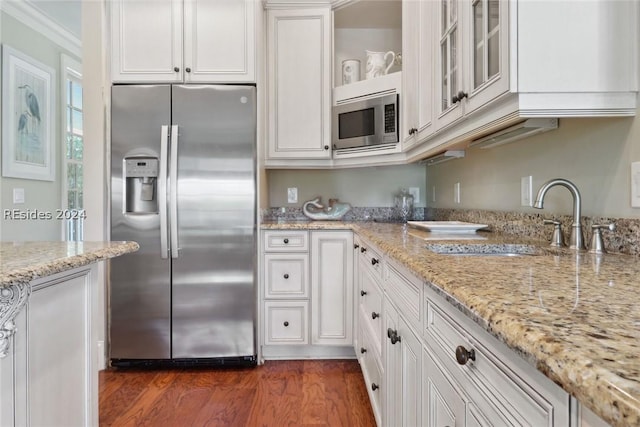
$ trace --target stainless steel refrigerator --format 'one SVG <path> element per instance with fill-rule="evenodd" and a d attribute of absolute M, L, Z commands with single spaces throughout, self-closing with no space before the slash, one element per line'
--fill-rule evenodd
<path fill-rule="evenodd" d="M 111 162 L 111 240 L 134 240 L 141 245 L 138 252 L 114 259 L 110 262 L 110 358 L 113 366 L 213 364 L 255 364 L 255 330 L 256 272 L 255 222 L 256 196 L 255 162 L 256 128 L 256 92 L 253 86 L 217 85 L 117 85 L 112 87 Z"/>

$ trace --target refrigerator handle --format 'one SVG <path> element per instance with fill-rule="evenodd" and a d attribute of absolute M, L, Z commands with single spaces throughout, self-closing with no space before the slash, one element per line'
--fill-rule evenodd
<path fill-rule="evenodd" d="M 167 171 L 168 149 L 168 143 L 169 131 L 167 125 L 162 125 L 161 130 L 160 155 L 159 177 L 158 184 L 158 197 L 160 221 L 160 250 L 162 259 L 168 259 L 168 238 L 167 234 L 168 230 L 167 223 Z"/>
<path fill-rule="evenodd" d="M 169 172 L 170 180 L 170 224 L 171 258 L 178 258 L 179 254 L 178 239 L 177 196 L 177 185 L 178 144 L 178 125 L 172 125 L 171 128 L 170 168 Z"/>

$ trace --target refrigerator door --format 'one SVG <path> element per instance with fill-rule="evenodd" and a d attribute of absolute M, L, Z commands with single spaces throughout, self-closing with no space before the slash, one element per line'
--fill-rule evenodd
<path fill-rule="evenodd" d="M 162 126 L 167 130 L 171 122 L 171 89 L 169 85 L 157 86 L 112 86 L 111 169 L 111 240 L 131 240 L 140 243 L 140 251 L 110 260 L 110 346 L 112 359 L 170 359 L 170 336 L 171 268 L 170 259 L 161 259 L 160 212 L 164 207 L 160 203 L 162 176 L 151 180 L 140 177 L 124 178 L 123 172 L 126 159 L 135 166 L 139 158 L 143 163 L 156 158 L 160 166 Z M 132 194 L 141 189 L 140 194 Z"/>
<path fill-rule="evenodd" d="M 177 237 L 178 255 L 173 254 L 173 348 L 172 355 L 173 359 L 192 358 L 229 358 L 254 356 L 255 258 L 255 226 L 256 190 L 255 185 L 256 103 L 255 87 L 247 86 L 173 86 L 173 125 L 178 127 L 177 202 Z"/>

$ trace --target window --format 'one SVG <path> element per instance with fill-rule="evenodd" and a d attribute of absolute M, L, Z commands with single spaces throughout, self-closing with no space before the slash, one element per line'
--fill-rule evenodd
<path fill-rule="evenodd" d="M 62 93 L 64 102 L 65 120 L 63 140 L 64 147 L 62 205 L 64 217 L 63 226 L 63 240 L 78 241 L 83 239 L 83 221 L 85 217 L 85 212 L 83 202 L 83 142 L 82 77 L 80 64 L 68 57 L 63 56 L 64 84 Z"/>

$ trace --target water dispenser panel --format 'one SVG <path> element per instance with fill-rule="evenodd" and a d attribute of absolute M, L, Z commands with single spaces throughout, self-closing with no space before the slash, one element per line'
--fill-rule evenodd
<path fill-rule="evenodd" d="M 159 162 L 157 158 L 149 157 L 133 157 L 131 158 L 125 158 L 124 172 L 126 184 L 125 189 L 125 212 L 137 214 L 154 214 L 158 212 L 157 185 Z"/>
<path fill-rule="evenodd" d="M 130 158 L 125 160 L 125 178 L 134 177 L 158 177 L 158 168 L 159 162 L 157 158 Z"/>

